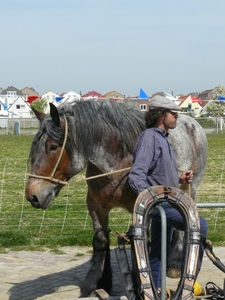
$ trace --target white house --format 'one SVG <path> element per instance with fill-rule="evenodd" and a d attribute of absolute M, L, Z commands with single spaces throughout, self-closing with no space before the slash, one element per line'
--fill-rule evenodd
<path fill-rule="evenodd" d="M 7 115 L 8 117 L 8 111 L 7 111 L 17 98 L 20 97 L 25 101 L 25 95 L 18 89 L 13 86 L 9 86 L 8 88 L 4 89 L 0 92 L 0 116 L 6 117 Z"/>
<path fill-rule="evenodd" d="M 8 117 L 11 118 L 30 118 L 32 117 L 30 113 L 31 109 L 29 105 L 24 101 L 23 97 L 17 97 L 17 98 L 9 107 L 7 111 L 8 113 Z"/>
<path fill-rule="evenodd" d="M 53 103 L 55 101 L 55 97 L 59 96 L 58 94 L 52 91 L 49 91 L 45 93 L 41 96 L 41 99 L 45 99 L 48 103 Z"/>
<path fill-rule="evenodd" d="M 41 99 L 45 99 L 49 105 L 50 102 L 51 103 L 55 103 L 55 98 L 59 96 L 58 94 L 52 91 L 49 91 L 45 93 L 41 96 Z M 48 104 L 46 109 L 45 112 L 45 113 L 49 113 L 50 112 L 50 108 Z"/>

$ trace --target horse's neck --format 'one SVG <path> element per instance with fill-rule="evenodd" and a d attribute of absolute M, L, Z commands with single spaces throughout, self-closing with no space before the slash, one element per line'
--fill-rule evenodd
<path fill-rule="evenodd" d="M 97 172 L 101 172 L 103 173 L 110 172 L 113 168 L 114 170 L 114 164 L 110 166 L 109 162 L 106 159 L 102 158 L 101 158 L 97 157 L 99 158 L 93 159 L 93 158 L 88 160 L 88 166 L 93 166 L 100 171 Z"/>

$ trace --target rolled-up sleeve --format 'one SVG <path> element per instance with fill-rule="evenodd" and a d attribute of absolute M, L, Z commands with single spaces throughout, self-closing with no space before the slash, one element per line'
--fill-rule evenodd
<path fill-rule="evenodd" d="M 148 179 L 148 175 L 151 170 L 151 166 L 154 159 L 154 139 L 151 139 L 149 135 L 146 132 L 141 135 L 136 144 L 134 152 L 134 162 L 129 174 L 128 178 L 128 182 L 133 191 L 138 195 L 141 192 L 146 189 L 149 185 Z"/>

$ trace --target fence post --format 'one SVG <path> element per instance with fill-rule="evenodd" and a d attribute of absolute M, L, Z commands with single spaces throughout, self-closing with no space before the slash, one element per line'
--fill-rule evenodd
<path fill-rule="evenodd" d="M 20 133 L 20 121 L 15 121 L 14 126 L 14 134 L 19 135 Z"/>

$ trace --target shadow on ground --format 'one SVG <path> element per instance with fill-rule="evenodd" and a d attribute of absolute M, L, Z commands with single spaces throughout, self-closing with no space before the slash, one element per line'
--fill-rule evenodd
<path fill-rule="evenodd" d="M 25 300 L 32 300 L 46 296 L 52 294 L 53 297 L 63 299 L 75 299 L 79 297 L 80 293 L 80 288 L 81 284 L 85 277 L 90 267 L 90 260 L 82 264 L 73 268 L 59 272 L 54 273 L 43 276 L 37 278 L 37 274 L 35 274 L 35 278 L 22 282 L 18 283 L 8 282 L 8 283 L 14 285 L 8 290 L 9 300 L 16 300 L 20 299 Z M 115 300 L 120 299 L 120 297 L 124 295 L 124 292 L 119 271 L 118 266 L 116 259 L 114 250 L 111 250 L 111 257 L 113 276 L 113 286 L 112 290 L 110 294 Z M 49 299 L 55 299 L 50 297 L 49 297 Z"/>

